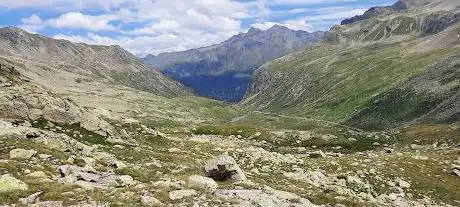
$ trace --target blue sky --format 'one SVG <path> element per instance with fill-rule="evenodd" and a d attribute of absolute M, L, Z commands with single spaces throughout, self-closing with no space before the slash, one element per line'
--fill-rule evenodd
<path fill-rule="evenodd" d="M 157 54 L 163 52 L 176 51 L 205 46 L 221 42 L 238 33 L 245 32 L 251 27 L 262 29 L 267 29 L 275 24 L 283 25 L 292 29 L 312 31 L 321 30 L 327 30 L 333 25 L 339 23 L 342 19 L 360 14 L 372 6 L 379 6 L 392 4 L 395 0 L 13 0 L 0 0 L 0 26 L 17 26 L 34 33 L 42 34 L 50 37 L 92 44 L 113 45 L 119 45 L 138 56 L 144 56 L 148 54 Z"/>

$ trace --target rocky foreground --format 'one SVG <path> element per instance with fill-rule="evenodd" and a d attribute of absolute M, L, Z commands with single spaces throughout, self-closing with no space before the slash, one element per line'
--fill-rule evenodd
<path fill-rule="evenodd" d="M 450 190 L 459 189 L 460 149 L 446 146 L 425 146 L 413 145 L 409 148 L 403 149 L 386 148 L 381 150 L 347 154 L 308 150 L 304 148 L 291 148 L 289 153 L 281 153 L 267 150 L 255 142 L 234 136 L 192 135 L 180 138 L 167 135 L 162 135 L 140 124 L 130 124 L 134 130 L 127 132 L 129 136 L 144 137 L 151 145 L 139 142 L 125 143 L 104 142 L 104 144 L 86 144 L 74 138 L 82 135 L 82 131 L 74 129 L 65 129 L 49 122 L 41 129 L 35 128 L 26 123 L 14 124 L 0 120 L 0 134 L 2 146 L 0 150 L 0 191 L 2 203 L 8 206 L 165 206 L 354 206 L 454 206 L 459 204 L 457 198 L 452 198 L 450 205 L 427 195 L 420 194 L 421 190 L 416 188 L 437 180 L 436 185 L 451 185 Z M 307 139 L 312 137 L 304 136 L 299 139 Z M 325 205 L 319 203 L 330 203 Z"/>

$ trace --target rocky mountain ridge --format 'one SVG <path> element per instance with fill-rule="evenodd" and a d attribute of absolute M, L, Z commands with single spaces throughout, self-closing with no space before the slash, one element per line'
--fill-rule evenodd
<path fill-rule="evenodd" d="M 164 76 L 143 63 L 130 53 L 118 46 L 94 46 L 81 43 L 75 43 L 65 40 L 58 40 L 27 32 L 21 29 L 13 27 L 0 28 L 0 55 L 3 57 L 13 57 L 19 60 L 25 64 L 38 65 L 55 65 L 57 73 L 65 72 L 83 76 L 79 79 L 101 79 L 101 81 L 109 81 L 118 84 L 122 84 L 163 95 L 168 96 L 186 95 L 189 94 L 188 90 L 180 84 Z M 44 76 L 47 73 L 39 73 Z"/>

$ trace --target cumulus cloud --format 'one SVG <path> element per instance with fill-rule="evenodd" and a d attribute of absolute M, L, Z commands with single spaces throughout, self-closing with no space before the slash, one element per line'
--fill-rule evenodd
<path fill-rule="evenodd" d="M 39 30 L 47 27 L 60 28 L 80 29 L 84 29 L 92 31 L 113 31 L 117 28 L 109 23 L 113 21 L 118 19 L 115 15 L 106 15 L 92 16 L 83 14 L 79 12 L 70 12 L 62 15 L 58 17 L 53 19 L 49 19 L 45 21 L 35 14 L 27 18 L 22 19 L 23 24 L 22 27 L 23 28 L 33 31 Z"/>

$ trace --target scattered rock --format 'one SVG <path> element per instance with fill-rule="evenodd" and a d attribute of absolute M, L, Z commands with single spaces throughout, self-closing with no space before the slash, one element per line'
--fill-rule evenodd
<path fill-rule="evenodd" d="M 33 150 L 17 149 L 13 149 L 15 150 L 11 150 L 9 154 L 10 154 L 10 159 L 29 159 L 34 156 L 37 152 L 38 151 Z"/>
<path fill-rule="evenodd" d="M 203 190 L 211 193 L 217 190 L 218 186 L 218 185 L 214 180 L 210 178 L 197 175 L 193 175 L 189 177 L 188 182 L 189 186 L 192 188 L 200 190 Z"/>
<path fill-rule="evenodd" d="M 216 157 L 215 157 L 208 161 L 205 166 L 205 170 L 207 174 L 207 177 L 209 177 L 216 181 L 224 181 L 228 180 L 237 181 L 243 181 L 247 179 L 241 169 L 233 158 L 227 155 L 221 155 Z"/>
<path fill-rule="evenodd" d="M 188 190 L 181 190 L 171 191 L 169 194 L 169 198 L 174 201 L 175 200 L 179 200 L 184 198 L 193 196 L 197 195 L 197 192 L 195 190 L 191 190 L 192 189 Z"/>
<path fill-rule="evenodd" d="M 13 177 L 8 174 L 4 175 L 3 174 L 0 178 L 0 193 L 7 193 L 17 191 L 23 191 L 28 190 L 28 185 L 23 182 Z"/>

